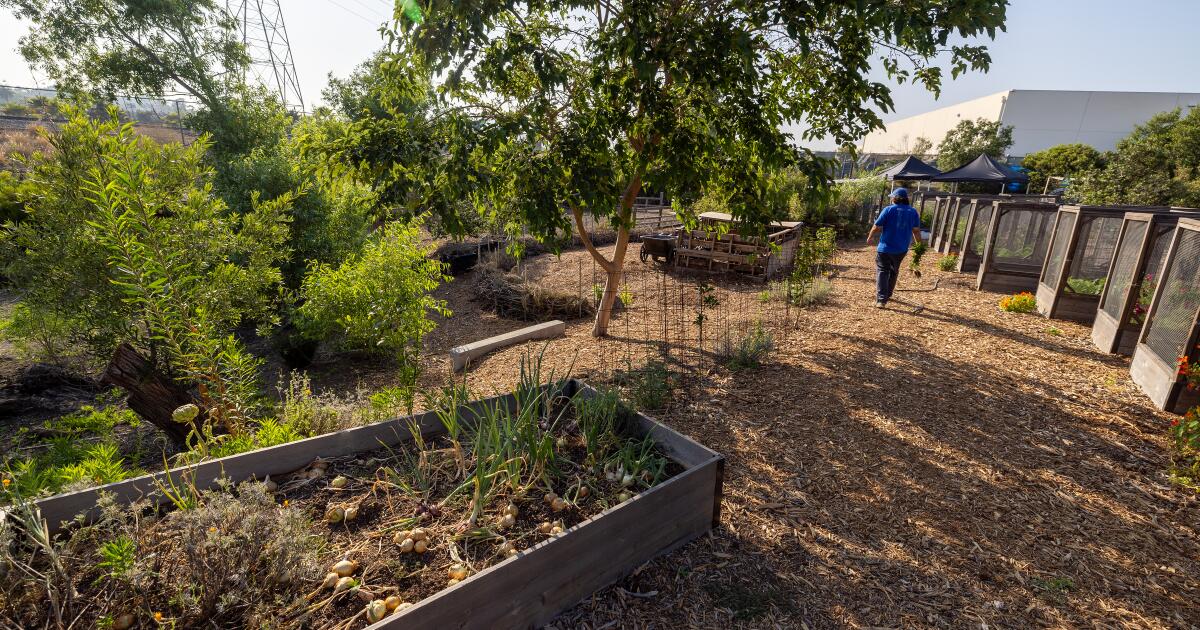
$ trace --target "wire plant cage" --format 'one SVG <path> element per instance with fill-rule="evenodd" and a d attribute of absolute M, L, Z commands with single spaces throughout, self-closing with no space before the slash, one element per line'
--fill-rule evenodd
<path fill-rule="evenodd" d="M 1100 350 L 1107 353 L 1132 354 L 1145 321 L 1152 297 L 1157 286 L 1168 245 L 1179 219 L 1190 216 L 1195 219 L 1200 213 L 1183 213 L 1166 209 L 1142 209 L 1136 212 L 1127 212 L 1124 216 L 1111 266 L 1104 285 L 1092 329 L 1092 342 Z"/>
<path fill-rule="evenodd" d="M 1132 358 L 1131 374 L 1134 381 L 1160 409 L 1181 413 L 1200 400 L 1196 392 L 1185 387 L 1179 374 L 1178 367 L 1180 357 L 1188 357 L 1189 361 L 1196 360 L 1198 337 L 1200 333 L 1200 220 L 1192 218 L 1179 218 L 1177 228 L 1170 236 L 1159 281 L 1155 290 Z"/>
<path fill-rule="evenodd" d="M 982 248 L 976 275 L 976 289 L 1009 293 L 1036 290 L 1051 236 L 1051 231 L 1058 208 L 1057 204 L 1033 200 L 997 199 L 992 201 L 982 242 Z"/>
<path fill-rule="evenodd" d="M 1125 213 L 1129 208 L 1090 206 L 1062 206 L 1056 218 L 1048 251 L 1039 281 L 1036 294 L 1038 311 L 1046 317 L 1071 320 L 1087 324 L 1093 324 L 1102 292 L 1112 263 Z"/>

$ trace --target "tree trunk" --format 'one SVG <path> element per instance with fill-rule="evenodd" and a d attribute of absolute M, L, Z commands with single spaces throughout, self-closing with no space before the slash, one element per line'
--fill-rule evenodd
<path fill-rule="evenodd" d="M 156 370 L 150 362 L 131 346 L 123 343 L 115 351 L 101 378 L 102 384 L 119 386 L 128 393 L 127 401 L 128 407 L 142 418 L 158 427 L 179 447 L 186 448 L 187 437 L 198 423 L 203 422 L 203 410 L 191 424 L 177 423 L 172 417 L 173 412 L 182 405 L 196 402 L 186 389 Z"/>

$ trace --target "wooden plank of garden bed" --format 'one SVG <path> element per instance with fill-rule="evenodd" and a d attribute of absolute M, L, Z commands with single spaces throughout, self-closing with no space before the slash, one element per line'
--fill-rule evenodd
<path fill-rule="evenodd" d="M 719 457 L 674 477 L 636 497 L 568 530 L 564 535 L 546 541 L 425 600 L 401 614 L 372 625 L 369 630 L 409 628 L 519 628 L 540 626 L 597 590 L 615 582 L 649 560 L 677 548 L 708 531 L 714 518 L 712 497 L 719 478 Z"/>

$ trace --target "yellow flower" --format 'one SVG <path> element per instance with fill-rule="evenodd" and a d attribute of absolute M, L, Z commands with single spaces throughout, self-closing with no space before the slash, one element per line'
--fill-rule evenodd
<path fill-rule="evenodd" d="M 214 525 L 212 528 L 211 526 L 208 530 L 209 533 L 216 533 L 217 531 L 217 529 Z"/>
<path fill-rule="evenodd" d="M 289 500 L 285 499 L 282 504 L 283 508 L 284 506 L 285 508 L 289 506 Z"/>
<path fill-rule="evenodd" d="M 11 483 L 10 479 L 6 477 L 2 481 L 3 486 L 7 488 Z"/>
<path fill-rule="evenodd" d="M 153 617 L 156 622 L 161 623 L 162 623 L 163 619 L 164 618 L 162 613 L 157 611 L 153 613 Z"/>

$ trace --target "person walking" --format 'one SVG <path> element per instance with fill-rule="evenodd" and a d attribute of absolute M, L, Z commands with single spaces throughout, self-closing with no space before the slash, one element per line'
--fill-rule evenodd
<path fill-rule="evenodd" d="M 877 235 L 879 239 L 876 256 L 877 282 L 875 308 L 884 308 L 893 294 L 900 271 L 901 264 L 913 240 L 921 240 L 919 213 L 909 204 L 908 191 L 902 186 L 892 191 L 890 196 L 892 203 L 881 212 L 867 236 L 868 246 Z"/>

